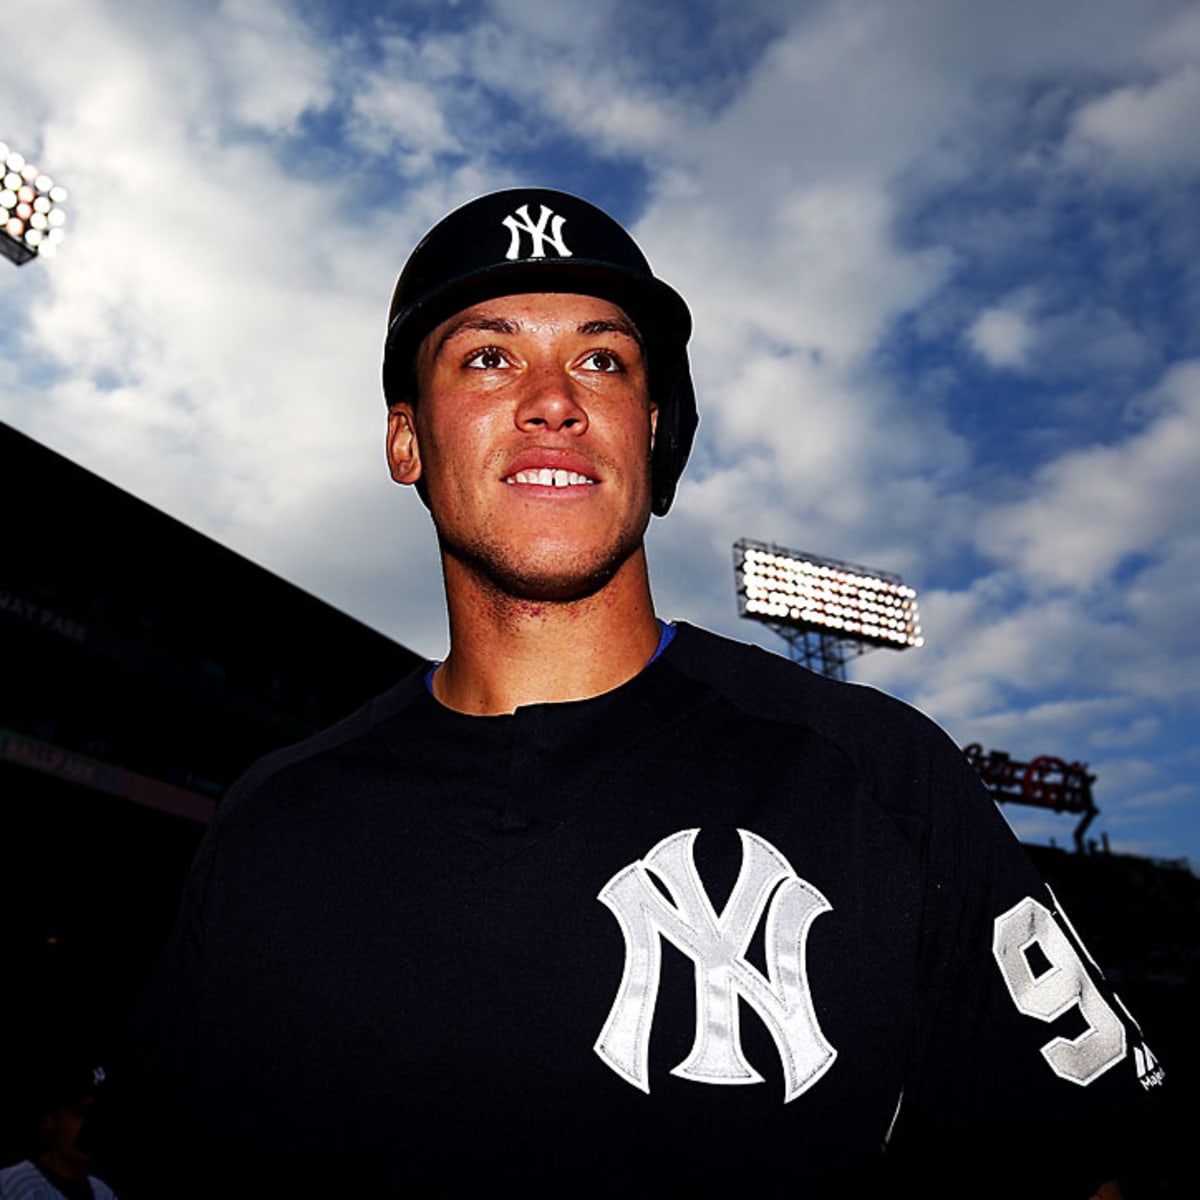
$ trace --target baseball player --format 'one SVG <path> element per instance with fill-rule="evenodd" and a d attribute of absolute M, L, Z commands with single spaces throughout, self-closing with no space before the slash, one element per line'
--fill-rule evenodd
<path fill-rule="evenodd" d="M 1139 1164 L 1138 1131 L 1163 1085 L 1163 1071 L 954 745 L 921 714 L 875 691 L 815 676 L 779 657 L 654 615 L 642 538 L 650 518 L 670 509 L 698 420 L 687 355 L 691 315 L 621 226 L 586 201 L 554 190 L 520 189 L 483 196 L 443 219 L 412 253 L 392 296 L 383 367 L 390 472 L 429 507 L 443 563 L 451 650 L 327 732 L 258 763 L 225 799 L 196 861 L 173 938 L 113 1076 L 139 1150 L 124 1159 L 123 1195 L 158 1194 L 147 1144 L 206 1195 L 693 1194 L 860 1195 L 907 1183 L 923 1194 L 1088 1197 Z"/>

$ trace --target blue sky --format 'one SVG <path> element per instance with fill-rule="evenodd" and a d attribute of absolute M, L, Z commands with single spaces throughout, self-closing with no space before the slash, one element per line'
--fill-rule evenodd
<path fill-rule="evenodd" d="M 1200 138 L 1200 6 L 1169 0 L 1011 0 L 1002 6 L 934 0 L 710 0 L 706 3 L 539 0 L 335 4 L 326 0 L 9 0 L 0 136 L 71 189 L 69 236 L 56 260 L 0 271 L 0 418 L 427 655 L 444 653 L 446 638 L 433 536 L 417 499 L 387 480 L 378 371 L 387 298 L 409 246 L 442 213 L 484 190 L 528 182 L 581 192 L 633 227 L 655 266 L 693 305 L 701 433 L 674 510 L 648 536 L 658 610 L 779 649 L 774 634 L 737 617 L 729 546 L 744 536 L 897 571 L 921 591 L 927 646 L 905 653 L 877 651 L 854 662 L 853 677 L 909 698 L 965 743 L 1088 762 L 1113 848 L 1200 862 L 1200 482 Z M 1008 808 L 1023 837 L 1068 841 L 1073 818 Z"/>

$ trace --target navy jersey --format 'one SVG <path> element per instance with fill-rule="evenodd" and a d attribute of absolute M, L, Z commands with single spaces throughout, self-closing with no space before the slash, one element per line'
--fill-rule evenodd
<path fill-rule="evenodd" d="M 922 715 L 873 689 L 829 681 L 770 654 L 682 625 L 668 649 L 634 679 L 598 698 L 470 717 L 439 706 L 417 673 L 329 732 L 260 762 L 224 801 L 193 868 L 179 923 L 111 1081 L 138 1140 L 125 1159 L 131 1196 L 147 1144 L 162 1147 L 230 1195 L 269 1180 L 302 1193 L 463 1194 L 480 1189 L 643 1193 L 684 1185 L 702 1194 L 783 1186 L 805 1196 L 857 1194 L 902 1177 L 931 1192 L 1083 1195 L 1137 1157 L 1137 1130 L 1162 1073 L 958 749 Z"/>

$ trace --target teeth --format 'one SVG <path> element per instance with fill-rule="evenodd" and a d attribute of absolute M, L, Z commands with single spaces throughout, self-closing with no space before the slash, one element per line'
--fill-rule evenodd
<path fill-rule="evenodd" d="M 508 483 L 561 487 L 591 484 L 593 480 L 576 472 L 560 469 L 541 468 L 541 469 L 520 471 L 508 478 Z"/>

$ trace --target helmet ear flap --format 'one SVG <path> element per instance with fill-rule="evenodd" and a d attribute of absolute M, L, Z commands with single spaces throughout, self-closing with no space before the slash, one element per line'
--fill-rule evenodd
<path fill-rule="evenodd" d="M 693 385 L 686 361 L 668 394 L 667 403 L 660 403 L 651 460 L 651 497 L 653 514 L 660 517 L 665 516 L 672 505 L 678 482 L 688 458 L 698 424 L 698 416 Z"/>

